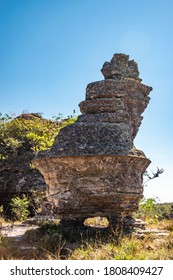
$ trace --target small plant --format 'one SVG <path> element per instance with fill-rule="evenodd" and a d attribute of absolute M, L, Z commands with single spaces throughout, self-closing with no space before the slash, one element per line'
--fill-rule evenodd
<path fill-rule="evenodd" d="M 0 206 L 0 217 L 2 217 L 4 210 L 3 206 L 4 205 Z"/>
<path fill-rule="evenodd" d="M 156 199 L 154 198 L 149 198 L 147 199 L 142 199 L 141 203 L 140 201 L 140 206 L 141 210 L 142 210 L 147 214 L 148 214 L 152 213 L 154 206 L 155 202 L 156 204 Z"/>
<path fill-rule="evenodd" d="M 27 196 L 23 196 L 23 198 L 17 197 L 11 199 L 11 203 L 10 204 L 12 213 L 14 214 L 16 220 L 20 221 L 25 220 L 27 219 L 30 213 L 30 211 L 28 209 L 30 202 L 26 197 Z"/>
<path fill-rule="evenodd" d="M 147 222 L 153 221 L 154 218 L 154 220 L 156 219 L 157 221 L 159 214 L 158 216 L 158 211 L 156 207 L 157 199 L 158 198 L 147 198 L 149 199 L 143 198 L 139 203 L 139 207 L 138 212 L 134 214 L 134 217 L 137 218 L 141 218 L 145 220 L 147 220 Z"/>
<path fill-rule="evenodd" d="M 170 203 L 159 203 L 159 199 L 156 197 L 152 197 L 154 198 L 143 198 L 139 203 L 139 207 L 137 212 L 133 214 L 134 219 L 135 218 L 138 218 L 146 220 L 149 223 L 157 223 L 162 220 L 165 219 L 172 219 L 172 204 Z"/>

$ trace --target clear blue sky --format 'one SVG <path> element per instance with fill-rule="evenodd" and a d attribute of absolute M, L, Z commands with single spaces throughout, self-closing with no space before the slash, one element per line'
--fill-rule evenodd
<path fill-rule="evenodd" d="M 127 54 L 138 63 L 141 78 L 145 84 L 153 87 L 150 104 L 144 114 L 143 122 L 135 141 L 135 145 L 144 152 L 153 161 L 149 170 L 155 171 L 156 167 L 164 168 L 165 172 L 159 178 L 149 182 L 144 193 L 146 197 L 158 196 L 161 201 L 173 201 L 173 101 L 173 0 L 55 0 L 0 0 L 0 113 L 14 112 L 17 116 L 24 110 L 31 112 L 43 112 L 46 119 L 61 112 L 66 116 L 72 114 L 74 108 L 79 115 L 78 103 L 85 99 L 85 90 L 88 83 L 103 79 L 100 69 L 105 61 L 109 61 L 114 53 L 123 53 Z"/>

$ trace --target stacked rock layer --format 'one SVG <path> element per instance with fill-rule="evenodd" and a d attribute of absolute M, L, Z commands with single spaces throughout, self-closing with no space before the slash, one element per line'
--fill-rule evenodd
<path fill-rule="evenodd" d="M 150 162 L 145 156 L 143 152 L 136 149 L 133 144 L 133 140 L 137 133 L 142 119 L 141 115 L 150 101 L 148 95 L 152 88 L 142 84 L 139 75 L 137 64 L 133 61 L 129 61 L 129 56 L 122 54 L 115 54 L 110 62 L 106 62 L 101 70 L 106 80 L 91 83 L 87 86 L 86 93 L 86 100 L 79 104 L 82 114 L 75 123 L 62 129 L 56 138 L 51 150 L 40 154 L 34 161 L 35 166 L 40 170 L 43 175 L 48 186 L 48 201 L 51 203 L 53 212 L 59 216 L 62 220 L 83 221 L 88 217 L 99 216 L 107 217 L 111 221 L 116 223 L 127 220 L 131 217 L 132 213 L 137 210 L 139 200 L 141 199 L 143 191 L 142 182 L 142 176 Z"/>

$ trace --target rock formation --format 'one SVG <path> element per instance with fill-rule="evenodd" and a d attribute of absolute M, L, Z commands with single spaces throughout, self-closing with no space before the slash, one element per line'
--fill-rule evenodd
<path fill-rule="evenodd" d="M 38 202 L 44 194 L 46 189 L 46 186 L 43 175 L 36 169 L 31 167 L 31 161 L 36 155 L 32 148 L 32 144 L 26 136 L 27 135 L 22 134 L 22 127 L 25 127 L 25 129 L 28 133 L 33 131 L 33 124 L 37 122 L 38 127 L 49 122 L 50 124 L 50 121 L 44 119 L 36 114 L 33 113 L 29 114 L 22 114 L 14 119 L 13 119 L 7 123 L 6 130 L 4 127 L 4 136 L 1 129 L 2 136 L 0 134 L 0 147 L 1 145 L 0 154 L 0 206 L 3 205 L 5 215 L 10 215 L 10 206 L 11 198 L 18 196 L 26 195 L 32 202 L 32 206 L 30 206 L 30 211 L 33 216 L 35 212 L 35 207 L 37 208 L 40 206 Z M 18 141 L 20 142 L 20 145 L 12 148 L 9 143 L 12 143 L 7 141 L 9 138 L 13 140 L 14 143 Z M 7 158 L 3 159 L 1 157 L 1 152 L 5 150 L 7 153 Z M 3 142 L 3 136 L 6 141 Z"/>
<path fill-rule="evenodd" d="M 43 177 L 38 170 L 30 168 L 30 163 L 34 156 L 27 142 L 21 148 L 21 154 L 9 159 L 5 161 L 0 161 L 0 206 L 3 205 L 5 215 L 11 214 L 9 205 L 11 201 L 11 198 L 18 196 L 22 197 L 22 195 L 26 195 L 26 196 L 31 198 L 35 192 L 37 198 L 35 202 L 32 201 L 33 206 L 36 206 L 36 202 L 38 200 L 38 193 L 40 196 L 44 194 L 46 189 L 46 185 Z M 35 212 L 34 207 L 30 207 L 30 211 L 33 216 Z"/>
<path fill-rule="evenodd" d="M 150 162 L 145 156 L 143 152 L 134 148 L 133 141 L 137 133 L 142 119 L 142 114 L 148 104 L 149 99 L 148 95 L 152 88 L 141 83 L 137 64 L 126 55 L 122 54 L 115 54 L 110 62 L 105 62 L 101 71 L 106 79 L 88 84 L 86 91 L 86 100 L 81 102 L 79 106 L 82 113 L 74 124 L 66 127 L 62 129 L 56 138 L 54 144 L 50 150 L 39 154 L 33 162 L 43 175 L 48 186 L 47 197 L 52 206 L 52 211 L 63 221 L 83 222 L 88 217 L 100 216 L 107 217 L 112 224 L 128 224 L 133 212 L 138 209 L 138 203 L 143 195 L 142 176 Z"/>

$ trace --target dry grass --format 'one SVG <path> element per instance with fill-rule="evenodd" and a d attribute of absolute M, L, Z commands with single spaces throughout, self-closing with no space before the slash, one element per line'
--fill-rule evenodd
<path fill-rule="evenodd" d="M 173 220 L 164 220 L 154 224 L 149 227 L 163 229 L 168 231 L 168 236 L 156 236 L 153 232 L 146 235 L 136 236 L 135 233 L 130 236 L 125 236 L 119 232 L 114 232 L 112 229 L 104 227 L 107 223 L 106 220 L 97 218 L 98 219 L 87 219 L 85 228 L 74 228 L 69 230 L 69 228 L 64 228 L 60 225 L 56 223 L 45 223 L 38 229 L 28 231 L 17 245 L 11 238 L 0 238 L 0 259 L 50 259 L 48 260 L 56 259 L 85 260 L 173 260 Z M 27 251 L 21 250 L 22 246 L 26 245 L 30 246 L 30 250 Z"/>
<path fill-rule="evenodd" d="M 164 239 L 160 238 L 156 239 L 153 235 L 150 235 L 141 240 L 134 236 L 130 238 L 126 237 L 122 238 L 118 243 L 112 239 L 107 243 L 97 242 L 92 244 L 87 244 L 83 245 L 72 252 L 70 259 L 77 260 L 86 260 L 90 259 L 95 260 L 166 260 L 173 259 L 173 235 L 168 236 Z"/>
<path fill-rule="evenodd" d="M 150 219 L 149 218 L 147 228 L 158 229 L 162 229 L 166 230 L 173 231 L 173 220 L 163 219 L 164 220 Z"/>

